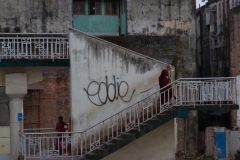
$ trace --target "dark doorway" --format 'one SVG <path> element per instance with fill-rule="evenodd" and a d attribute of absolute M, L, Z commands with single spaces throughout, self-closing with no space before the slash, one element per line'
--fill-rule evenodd
<path fill-rule="evenodd" d="M 206 127 L 216 126 L 217 127 L 224 127 L 228 129 L 232 128 L 231 127 L 231 110 L 212 110 L 208 111 L 199 111 L 198 114 L 198 131 L 202 131 L 205 132 Z"/>

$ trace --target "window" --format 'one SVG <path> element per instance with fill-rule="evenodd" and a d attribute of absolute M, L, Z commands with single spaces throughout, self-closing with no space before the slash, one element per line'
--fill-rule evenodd
<path fill-rule="evenodd" d="M 74 0 L 73 3 L 73 14 L 78 15 L 84 15 L 85 13 L 85 4 L 84 0 Z"/>
<path fill-rule="evenodd" d="M 89 4 L 89 14 L 92 15 L 101 15 L 101 2 L 99 1 L 90 1 Z"/>
<path fill-rule="evenodd" d="M 117 15 L 117 3 L 115 2 L 105 2 L 105 15 Z"/>

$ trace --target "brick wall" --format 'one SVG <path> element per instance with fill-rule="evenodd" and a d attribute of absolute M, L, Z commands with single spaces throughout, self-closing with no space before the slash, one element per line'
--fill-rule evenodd
<path fill-rule="evenodd" d="M 239 22 L 240 16 L 240 6 L 234 8 L 229 11 L 229 17 L 230 35 L 230 68 L 231 76 L 236 77 L 234 76 L 240 75 L 240 20 Z M 235 111 L 232 111 L 232 126 L 230 126 L 234 129 L 237 128 L 237 110 L 233 110 Z"/>
<path fill-rule="evenodd" d="M 231 10 L 230 10 L 229 14 L 230 30 L 230 62 L 231 76 L 233 76 L 240 75 L 240 20 L 239 22 L 240 14 L 240 6 L 235 8 Z"/>
<path fill-rule="evenodd" d="M 183 118 L 177 118 L 177 152 L 180 153 L 185 154 L 185 119 Z"/>
<path fill-rule="evenodd" d="M 63 116 L 65 122 L 67 122 L 71 115 L 70 108 L 70 78 L 68 72 L 69 69 L 49 69 L 43 71 L 43 76 L 44 78 L 42 82 L 34 83 L 44 86 L 44 90 L 36 91 L 38 90 L 32 91 L 28 91 L 28 93 L 24 99 L 24 106 L 29 106 L 24 108 L 24 123 L 39 123 L 39 127 L 36 124 L 32 125 L 25 125 L 24 128 L 34 128 L 38 127 L 43 128 L 54 128 L 58 120 L 58 116 Z M 35 106 L 40 106 L 38 111 L 38 107 Z"/>
<path fill-rule="evenodd" d="M 215 136 L 214 127 L 207 127 L 205 131 L 205 155 L 208 156 L 213 156 L 216 160 L 217 158 L 217 156 L 215 144 Z"/>

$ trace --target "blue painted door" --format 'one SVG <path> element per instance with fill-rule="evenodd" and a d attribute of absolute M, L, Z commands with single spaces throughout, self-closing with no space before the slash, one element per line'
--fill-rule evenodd
<path fill-rule="evenodd" d="M 215 135 L 215 142 L 217 153 L 217 157 L 220 158 L 226 158 L 226 133 L 224 132 L 216 132 Z"/>

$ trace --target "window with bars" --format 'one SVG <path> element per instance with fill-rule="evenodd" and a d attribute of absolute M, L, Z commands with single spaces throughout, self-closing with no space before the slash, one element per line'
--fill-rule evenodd
<path fill-rule="evenodd" d="M 105 15 L 117 15 L 117 2 L 105 2 Z"/>
<path fill-rule="evenodd" d="M 73 3 L 73 14 L 78 15 L 85 15 L 85 1 L 83 0 L 74 0 Z"/>
<path fill-rule="evenodd" d="M 90 1 L 89 4 L 89 15 L 101 15 L 101 1 Z"/>

